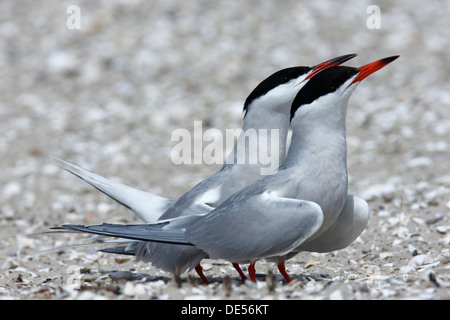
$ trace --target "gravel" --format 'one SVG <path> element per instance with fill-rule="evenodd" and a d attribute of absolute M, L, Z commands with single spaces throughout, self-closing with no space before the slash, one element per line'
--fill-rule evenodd
<path fill-rule="evenodd" d="M 133 1 L 24 1 L 0 2 L 0 66 L 3 74 L 0 80 L 0 166 L 0 299 L 405 299 L 450 299 L 450 117 L 449 57 L 450 39 L 450 8 L 447 1 L 424 2 L 416 0 L 407 2 L 385 1 L 380 5 L 381 29 L 367 28 L 369 1 L 183 1 L 179 0 Z M 235 271 L 228 263 L 218 260 L 205 260 L 203 265 L 211 286 L 201 285 L 195 273 L 181 275 L 179 279 L 127 257 L 99 253 L 96 247 L 67 247 L 51 251 L 44 250 L 78 243 L 87 237 L 76 234 L 47 234 L 49 228 L 65 223 L 93 224 L 102 222 L 121 223 L 139 222 L 130 212 L 91 187 L 50 163 L 48 155 L 61 157 L 107 177 L 170 198 L 176 198 L 217 169 L 214 165 L 174 165 L 170 159 L 172 132 L 179 127 L 193 131 L 194 121 L 203 120 L 203 128 L 233 129 L 242 126 L 242 102 L 257 83 L 276 70 L 293 65 L 312 65 L 332 57 L 353 52 L 360 54 L 347 65 L 359 66 L 380 58 L 400 54 L 400 58 L 361 84 L 350 101 L 347 123 L 349 155 L 350 192 L 368 200 L 371 208 L 371 219 L 365 232 L 347 249 L 325 254 L 302 253 L 287 263 L 287 270 L 295 281 L 287 286 L 273 264 L 262 261 L 257 264 L 257 283 L 241 284 Z M 71 11 L 66 11 L 71 4 L 77 5 L 81 14 L 80 29 L 70 29 Z"/>

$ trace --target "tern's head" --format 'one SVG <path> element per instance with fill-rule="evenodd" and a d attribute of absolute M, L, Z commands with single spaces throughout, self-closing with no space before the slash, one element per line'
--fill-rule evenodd
<path fill-rule="evenodd" d="M 288 114 L 293 101 L 296 95 L 309 80 L 324 70 L 331 67 L 339 65 L 356 56 L 356 54 L 349 54 L 332 59 L 312 67 L 300 66 L 283 69 L 274 73 L 259 84 L 250 94 L 246 100 L 244 106 L 245 116 L 249 112 L 259 112 L 263 111 L 270 112 L 280 112 Z"/>
<path fill-rule="evenodd" d="M 328 117 L 329 114 L 333 113 L 338 106 L 342 106 L 345 116 L 345 111 L 349 97 L 358 84 L 366 77 L 398 58 L 400 56 L 393 56 L 387 58 L 381 59 L 358 68 L 339 66 L 335 66 L 328 68 L 313 76 L 301 89 L 296 96 L 291 107 L 291 119 L 295 117 L 304 117 L 308 115 L 319 117 Z"/>

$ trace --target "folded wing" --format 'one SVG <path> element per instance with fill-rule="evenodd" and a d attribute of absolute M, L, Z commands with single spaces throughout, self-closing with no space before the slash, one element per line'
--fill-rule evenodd
<path fill-rule="evenodd" d="M 296 247 L 317 231 L 322 224 L 323 214 L 320 206 L 313 202 L 280 197 L 266 193 L 243 197 L 235 204 L 226 202 L 224 207 L 220 206 L 193 225 L 186 228 L 185 235 L 190 242 L 209 254 L 210 258 L 219 258 L 234 262 L 243 262 L 287 253 Z"/>

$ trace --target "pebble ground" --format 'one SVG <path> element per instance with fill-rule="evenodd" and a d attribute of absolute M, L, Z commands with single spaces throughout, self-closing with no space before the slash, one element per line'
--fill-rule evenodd
<path fill-rule="evenodd" d="M 450 89 L 448 80 L 450 67 L 450 8 L 447 1 L 384 1 L 380 6 L 380 29 L 369 28 L 374 18 L 370 1 L 184 1 L 178 0 L 134 1 L 23 1 L 0 2 L 0 65 L 2 72 L 0 79 L 0 167 L 0 299 L 450 299 L 450 117 Z M 347 122 L 350 192 L 368 200 L 371 208 L 371 219 L 365 232 L 347 249 L 326 254 L 302 253 L 287 263 L 287 270 L 295 281 L 287 286 L 272 263 L 257 263 L 258 283 L 241 284 L 236 273 L 227 262 L 206 259 L 203 265 L 211 286 L 202 286 L 194 273 L 181 275 L 181 281 L 174 281 L 170 275 L 126 257 L 101 254 L 91 247 L 68 248 L 42 253 L 46 249 L 77 243 L 82 236 L 74 234 L 45 234 L 51 227 L 66 223 L 92 224 L 104 222 L 133 223 L 139 222 L 130 212 L 86 184 L 50 163 L 48 155 L 56 155 L 109 178 L 174 199 L 217 169 L 214 165 L 173 165 L 170 156 L 172 147 L 171 134 L 177 127 L 193 131 L 194 121 L 202 121 L 203 128 L 232 129 L 241 127 L 243 101 L 257 83 L 276 70 L 293 65 L 312 65 L 336 56 L 355 52 L 360 55 L 346 64 L 356 67 L 387 56 L 401 54 L 400 58 L 362 83 L 350 99 Z M 79 30 L 72 15 L 70 4 L 78 6 L 81 16 Z"/>

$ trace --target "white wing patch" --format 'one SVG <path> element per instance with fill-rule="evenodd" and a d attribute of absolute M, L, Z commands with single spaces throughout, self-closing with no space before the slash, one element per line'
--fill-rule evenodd
<path fill-rule="evenodd" d="M 211 209 L 217 207 L 221 198 L 221 195 L 222 185 L 219 185 L 218 187 L 212 188 L 205 192 L 202 196 L 198 198 L 195 205 L 199 205 L 201 206 L 205 205 L 211 208 Z"/>

